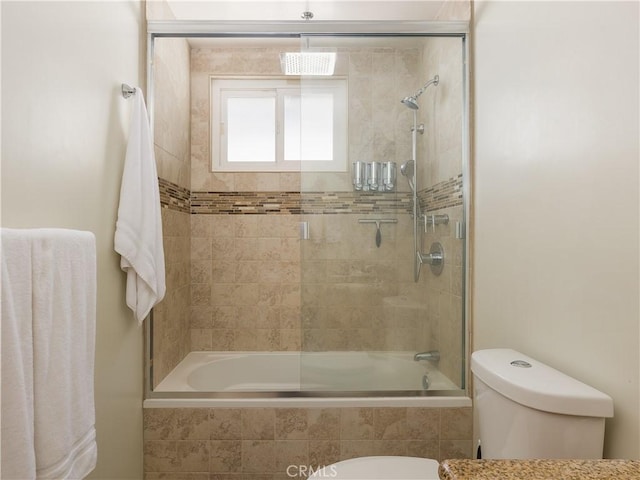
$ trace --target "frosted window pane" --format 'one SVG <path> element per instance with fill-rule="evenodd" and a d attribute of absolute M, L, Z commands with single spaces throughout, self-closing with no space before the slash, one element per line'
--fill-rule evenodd
<path fill-rule="evenodd" d="M 292 95 L 284 95 L 284 121 L 285 125 L 284 132 L 284 159 L 288 161 L 296 161 L 300 159 L 300 97 Z"/>
<path fill-rule="evenodd" d="M 284 124 L 285 122 L 284 139 L 285 147 L 284 152 L 285 160 L 294 161 L 333 160 L 333 95 L 329 93 L 305 94 L 301 96 L 285 95 L 284 99 L 285 111 Z"/>
<path fill-rule="evenodd" d="M 261 97 L 246 97 L 244 98 L 228 98 L 227 103 L 227 162 L 275 162 L 276 144 L 275 98 Z"/>

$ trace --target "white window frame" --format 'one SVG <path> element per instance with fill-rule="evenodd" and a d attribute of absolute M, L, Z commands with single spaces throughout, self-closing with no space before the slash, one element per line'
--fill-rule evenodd
<path fill-rule="evenodd" d="M 211 167 L 213 172 L 278 172 L 303 171 L 347 172 L 348 106 L 347 78 L 333 77 L 313 80 L 284 77 L 250 77 L 217 77 L 211 76 L 210 81 Z M 332 92 L 334 99 L 333 126 L 333 158 L 325 161 L 284 161 L 284 132 L 281 127 L 284 117 L 284 94 L 292 92 L 304 96 L 304 92 Z M 276 162 L 228 162 L 226 156 L 226 107 L 224 103 L 230 92 L 246 92 L 246 96 L 276 96 L 276 158 Z"/>

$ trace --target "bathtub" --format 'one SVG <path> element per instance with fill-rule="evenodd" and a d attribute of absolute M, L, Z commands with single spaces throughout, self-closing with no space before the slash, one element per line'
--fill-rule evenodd
<path fill-rule="evenodd" d="M 333 406 L 413 406 L 458 407 L 471 406 L 471 401 L 464 390 L 460 389 L 428 361 L 413 361 L 413 353 L 404 352 L 190 352 L 153 391 L 148 391 L 144 404 L 146 408 L 260 406 L 312 407 Z"/>

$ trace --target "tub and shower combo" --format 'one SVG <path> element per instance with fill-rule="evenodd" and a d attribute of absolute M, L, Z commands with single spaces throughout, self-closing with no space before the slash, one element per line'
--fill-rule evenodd
<path fill-rule="evenodd" d="M 467 23 L 458 22 L 293 22 L 265 23 L 149 22 L 148 100 L 159 167 L 167 269 L 167 295 L 147 323 L 147 365 L 145 417 L 154 418 L 161 409 L 209 409 L 209 422 L 216 423 L 217 414 L 242 417 L 237 438 L 222 432 L 220 442 L 242 442 L 234 447 L 242 465 L 209 463 L 210 472 L 278 473 L 281 464 L 260 472 L 245 449 L 268 447 L 254 442 L 278 441 L 278 423 L 283 407 L 304 414 L 309 431 L 281 440 L 312 442 L 312 418 L 337 413 L 343 425 L 371 423 L 362 433 L 362 440 L 403 439 L 403 454 L 441 456 L 445 445 L 470 455 L 470 400 L 467 394 L 467 248 L 468 194 Z M 273 169 L 242 158 L 244 145 L 265 140 L 249 136 L 255 131 L 269 131 L 270 107 L 285 125 L 293 118 L 298 125 L 281 145 L 281 127 L 275 127 L 274 151 L 285 153 Z M 315 53 L 332 54 L 332 73 L 284 72 L 286 52 L 296 51 L 303 66 Z M 185 183 L 160 164 L 185 137 L 189 141 L 191 181 Z M 343 431 L 333 458 L 318 457 L 309 442 L 307 462 L 337 459 L 362 454 Z M 246 436 L 256 409 L 276 418 L 269 438 Z M 414 417 L 442 427 L 436 452 L 425 429 L 412 430 Z M 154 442 L 181 440 L 144 427 Z M 393 416 L 400 422 L 396 434 L 384 426 Z M 149 459 L 150 471 L 162 471 L 166 467 Z M 297 160 L 286 163 L 292 149 L 299 152 Z M 383 443 L 375 443 L 376 452 L 385 454 Z M 183 118 L 184 134 L 175 134 Z M 239 118 L 259 122 L 244 126 Z M 185 104 L 186 115 L 174 112 Z"/>

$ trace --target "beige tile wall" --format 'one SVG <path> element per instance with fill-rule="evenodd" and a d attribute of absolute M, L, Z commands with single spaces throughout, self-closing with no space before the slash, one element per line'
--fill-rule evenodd
<path fill-rule="evenodd" d="M 304 217 L 311 227 L 311 239 L 294 246 L 299 235 L 298 218 L 291 218 L 289 237 L 278 237 L 278 224 L 282 222 L 276 215 L 258 216 L 245 215 L 192 217 L 194 249 L 192 253 L 192 350 L 290 350 L 302 347 L 306 350 L 359 350 L 382 349 L 412 350 L 425 343 L 417 332 L 424 330 L 418 317 L 425 314 L 417 301 L 410 308 L 397 298 L 397 281 L 401 271 L 411 267 L 411 251 L 395 248 L 397 243 L 405 241 L 410 228 L 404 214 L 393 216 L 401 221 L 399 225 L 383 225 L 383 243 L 380 249 L 375 248 L 375 227 L 357 224 L 357 215 L 312 215 Z M 421 61 L 419 49 L 375 48 L 340 48 L 336 72 L 349 77 L 349 160 L 388 160 L 405 161 L 411 153 L 410 134 L 411 113 L 400 104 L 400 99 L 414 88 Z M 227 49 L 193 49 L 191 53 L 192 76 L 192 188 L 196 191 L 276 191 L 280 190 L 325 191 L 351 190 L 349 174 L 303 174 L 210 172 L 209 106 L 209 79 L 211 75 L 280 75 L 278 56 L 281 48 Z M 217 223 L 227 225 L 224 229 L 202 227 Z M 399 181 L 400 190 L 408 190 L 406 182 Z M 257 223 L 263 226 L 260 234 L 255 233 Z M 224 242 L 232 246 L 232 251 L 225 250 Z M 214 237 L 226 234 L 226 240 Z M 302 288 L 294 283 L 302 279 Z"/>
<path fill-rule="evenodd" d="M 144 466 L 146 480 L 187 478 L 214 480 L 249 479 L 276 480 L 290 478 L 305 478 L 292 469 L 287 473 L 288 465 L 322 467 L 345 459 L 370 455 L 404 455 L 437 459 L 456 458 L 470 458 L 472 448 L 472 408 L 285 408 L 145 409 Z"/>
<path fill-rule="evenodd" d="M 428 212 L 428 214 L 449 215 L 449 225 L 437 225 L 434 231 L 430 226 L 422 238 L 422 252 L 428 253 L 433 242 L 441 243 L 445 256 L 445 262 L 441 274 L 437 276 L 432 273 L 429 265 L 422 265 L 419 283 L 408 282 L 398 285 L 401 295 L 410 298 L 421 298 L 425 309 L 423 324 L 425 328 L 420 338 L 422 342 L 421 346 L 428 346 L 424 350 L 437 349 L 441 355 L 438 367 L 448 378 L 460 387 L 462 386 L 464 324 L 463 307 L 464 303 L 463 290 L 463 240 L 455 238 L 455 224 L 462 220 L 462 205 Z"/>
<path fill-rule="evenodd" d="M 419 135 L 419 156 L 418 183 L 420 191 L 457 178 L 462 172 L 462 114 L 463 110 L 462 51 L 460 39 L 432 37 L 425 39 L 421 57 L 424 74 L 423 83 L 439 74 L 439 86 L 430 86 L 419 99 L 420 105 L 418 123 L 425 123 L 425 135 Z M 441 357 L 438 368 L 455 383 L 461 386 L 463 366 L 463 333 L 464 323 L 462 282 L 464 277 L 463 262 L 463 241 L 455 238 L 455 224 L 463 220 L 462 205 L 434 210 L 432 204 L 422 205 L 427 214 L 449 215 L 449 225 L 439 225 L 434 229 L 430 228 L 422 237 L 422 251 L 428 253 L 432 242 L 441 242 L 445 252 L 445 265 L 439 277 L 432 274 L 428 265 L 423 266 L 419 283 L 405 283 L 399 286 L 400 292 L 411 298 L 423 298 L 426 302 L 426 323 L 429 329 L 424 344 L 440 351 Z"/>
<path fill-rule="evenodd" d="M 426 168 L 420 168 L 419 184 L 423 189 L 456 177 L 462 172 L 462 131 L 463 93 L 462 72 L 463 68 L 461 40 L 456 38 L 443 38 L 434 37 L 425 39 L 425 47 L 422 53 L 422 61 L 425 74 L 424 82 L 438 73 L 440 80 L 438 86 L 430 86 L 420 98 L 419 123 L 425 124 L 425 133 L 419 137 L 421 154 L 425 158 Z"/>
<path fill-rule="evenodd" d="M 154 70 L 155 86 L 154 105 L 155 109 L 154 122 L 154 149 L 159 177 L 188 191 L 190 187 L 190 110 L 189 47 L 185 39 L 157 39 L 155 45 Z M 164 300 L 153 309 L 153 386 L 157 385 L 190 350 L 189 312 L 190 308 L 190 251 L 189 233 L 190 214 L 170 207 L 162 209 L 167 291 Z"/>
<path fill-rule="evenodd" d="M 382 243 L 378 249 L 375 243 L 376 225 L 357 223 L 367 215 L 191 215 L 191 349 L 232 351 L 253 350 L 282 351 L 302 349 L 306 351 L 339 350 L 426 350 L 436 348 L 439 336 L 434 333 L 436 316 L 430 317 L 427 306 L 420 296 L 426 287 L 417 289 L 412 282 L 412 243 L 410 218 L 404 213 L 398 215 L 385 214 L 376 216 L 398 219 L 398 224 L 381 224 Z M 300 221 L 308 221 L 310 239 L 299 241 Z M 400 292 L 402 284 L 409 284 L 412 288 Z"/>
<path fill-rule="evenodd" d="M 189 231 L 190 215 L 172 209 L 162 208 L 163 238 L 165 253 L 166 283 L 167 288 L 165 298 L 153 310 L 153 386 L 157 385 L 184 357 L 191 350 L 189 333 L 190 289 L 190 256 Z"/>
<path fill-rule="evenodd" d="M 374 217 L 398 220 L 396 224 L 381 224 L 381 245 L 376 247 L 376 224 L 360 224 L 357 220 L 371 216 L 350 214 L 336 215 L 309 215 L 304 217 L 310 228 L 310 239 L 302 242 L 303 269 L 302 274 L 302 305 L 303 351 L 339 350 L 416 350 L 426 343 L 423 333 L 426 317 L 422 301 L 399 296 L 399 281 L 408 281 L 412 267 L 412 254 L 411 223 L 408 215 L 404 212 L 397 215 L 378 215 Z"/>
<path fill-rule="evenodd" d="M 451 229 L 437 233 L 454 259 L 439 279 L 424 277 L 419 284 L 413 283 L 411 221 L 407 214 L 383 216 L 398 218 L 398 225 L 382 225 L 382 247 L 375 248 L 375 226 L 357 224 L 358 215 L 188 215 L 165 209 L 163 216 L 169 285 L 167 299 L 157 309 L 154 367 L 160 379 L 183 354 L 184 332 L 188 332 L 188 350 L 258 350 L 377 349 L 444 350 L 444 344 L 457 336 L 455 324 L 449 320 L 460 286 L 453 277 L 461 265 L 458 245 L 450 237 Z M 318 466 L 361 455 L 413 455 L 439 459 L 471 456 L 471 410 L 466 408 L 338 408 L 328 409 L 145 409 L 145 479 L 287 479 L 286 468 L 289 464 Z M 279 73 L 277 62 L 265 61 L 265 51 L 195 51 L 191 52 L 191 167 L 175 162 L 181 154 L 168 155 L 170 143 L 155 146 L 160 168 L 175 183 L 195 191 L 297 191 L 350 190 L 348 173 L 301 177 L 295 173 L 213 173 L 209 171 L 208 75 L 213 74 Z M 420 86 L 422 56 L 419 51 L 374 50 L 342 52 L 339 69 L 350 76 L 350 161 L 394 159 L 400 164 L 409 158 L 411 113 L 398 101 Z M 309 221 L 311 239 L 299 241 L 299 221 Z M 443 367 L 455 371 L 457 360 L 443 357 Z M 406 182 L 399 177 L 399 188 L 407 192 Z"/>
<path fill-rule="evenodd" d="M 300 260 L 299 215 L 191 215 L 191 350 L 264 350 L 269 351 L 300 350 Z"/>
<path fill-rule="evenodd" d="M 191 189 L 191 137 L 190 116 L 191 106 L 190 83 L 190 50 L 186 39 L 159 38 L 155 41 L 154 50 L 154 149 L 159 177 L 163 178 L 184 188 Z"/>
<path fill-rule="evenodd" d="M 189 290 L 176 288 L 189 296 L 189 309 L 184 309 L 184 299 L 178 299 L 173 309 L 180 312 L 190 311 L 188 334 L 191 350 L 441 350 L 453 344 L 458 321 L 441 320 L 461 312 L 457 305 L 452 269 L 461 267 L 447 262 L 440 280 L 423 273 L 420 284 L 413 283 L 412 226 L 408 214 L 373 216 L 397 218 L 398 225 L 382 225 L 382 246 L 375 248 L 375 226 L 359 224 L 357 214 L 321 215 L 191 215 L 189 228 L 179 231 L 190 245 L 188 258 Z M 420 112 L 429 126 L 421 147 L 430 163 L 422 169 L 424 186 L 459 169 L 459 149 L 446 143 L 460 133 L 455 114 L 445 112 L 455 106 L 459 85 L 449 79 L 460 65 L 443 60 L 452 51 L 451 43 L 427 39 L 428 49 L 362 48 L 340 49 L 338 72 L 349 76 L 350 130 L 350 159 L 369 160 L 395 159 L 399 164 L 410 156 L 411 113 L 398 100 L 423 84 L 422 64 L 431 64 L 442 77 L 434 100 L 438 117 L 429 116 L 434 105 L 427 104 Z M 216 173 L 210 171 L 209 106 L 209 75 L 279 75 L 278 48 L 193 49 L 191 50 L 191 185 L 193 191 L 269 191 L 350 190 L 349 174 L 318 175 L 289 173 Z M 459 378 L 458 352 L 453 359 L 443 355 L 443 364 Z M 299 221 L 309 221 L 311 238 L 299 243 Z M 170 337 L 176 333 L 174 325 L 161 328 L 157 335 Z M 184 253 L 178 253 L 175 262 L 175 271 L 184 271 Z M 165 358 L 178 358 L 182 351 L 173 346 Z M 184 169 L 176 169 L 175 183 L 184 180 Z M 159 359 L 157 367 L 162 373 L 171 362 Z M 176 95 L 179 77 L 165 93 Z M 401 176 L 397 183 L 403 192 L 409 188 Z M 180 139 L 168 140 L 164 145 L 181 145 Z M 425 249 L 432 242 L 425 237 Z M 453 220 L 444 235 L 455 225 Z"/>
<path fill-rule="evenodd" d="M 411 114 L 399 100 L 417 88 L 421 61 L 420 49 L 414 48 L 351 48 L 338 48 L 336 74 L 349 77 L 349 162 L 393 160 L 402 163 L 410 157 L 411 149 L 410 136 Z M 279 191 L 347 191 L 352 189 L 349 173 L 315 173 L 302 175 L 294 173 L 240 173 L 211 171 L 209 108 L 209 80 L 211 76 L 281 76 L 279 53 L 287 48 L 266 48 L 194 48 L 191 52 L 191 76 L 192 108 L 191 117 L 192 139 L 192 190 L 197 191 Z M 300 45 L 295 41 L 289 49 L 299 49 Z M 407 191 L 406 182 L 400 182 L 400 189 Z"/>

